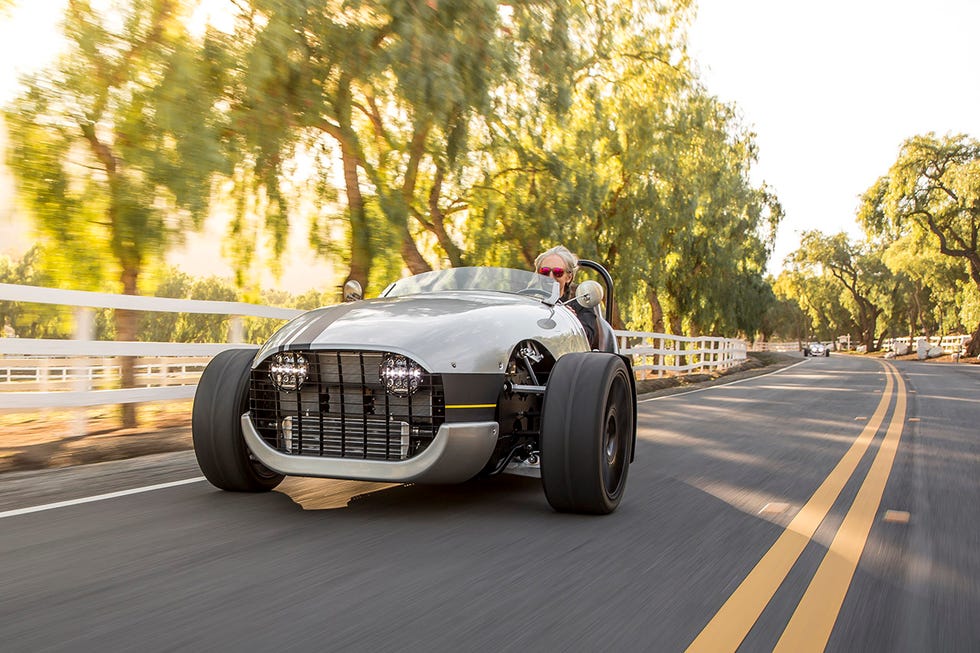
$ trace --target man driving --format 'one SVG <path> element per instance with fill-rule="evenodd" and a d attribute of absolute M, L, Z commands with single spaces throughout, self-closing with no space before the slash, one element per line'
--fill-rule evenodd
<path fill-rule="evenodd" d="M 561 244 L 542 252 L 535 260 L 535 269 L 539 274 L 552 277 L 560 286 L 560 301 L 575 313 L 585 330 L 590 347 L 595 350 L 598 346 L 597 325 L 597 316 L 595 310 L 583 306 L 575 299 L 573 285 L 574 276 L 578 268 L 578 257 Z"/>

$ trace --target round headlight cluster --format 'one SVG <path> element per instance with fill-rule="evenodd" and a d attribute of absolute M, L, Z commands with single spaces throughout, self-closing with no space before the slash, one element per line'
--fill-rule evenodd
<path fill-rule="evenodd" d="M 309 369 L 307 360 L 302 354 L 294 352 L 281 352 L 273 356 L 269 369 L 270 378 L 277 389 L 281 391 L 294 391 L 299 389 L 307 379 Z"/>
<path fill-rule="evenodd" d="M 395 354 L 385 354 L 380 365 L 380 379 L 388 393 L 398 396 L 409 396 L 417 390 L 421 382 L 424 371 L 419 365 L 407 357 Z"/>

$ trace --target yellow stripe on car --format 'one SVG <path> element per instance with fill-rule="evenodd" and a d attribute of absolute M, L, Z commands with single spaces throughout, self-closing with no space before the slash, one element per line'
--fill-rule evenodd
<path fill-rule="evenodd" d="M 461 409 L 484 408 L 495 408 L 497 404 L 494 403 L 490 404 L 483 404 L 461 405 L 446 405 L 445 408 L 448 409 Z"/>

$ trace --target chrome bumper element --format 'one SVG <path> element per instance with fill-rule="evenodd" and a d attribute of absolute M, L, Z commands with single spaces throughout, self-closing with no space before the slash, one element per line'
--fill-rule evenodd
<path fill-rule="evenodd" d="M 242 429 L 247 446 L 260 462 L 273 471 L 287 475 L 386 482 L 456 483 L 470 479 L 486 465 L 496 445 L 499 430 L 497 422 L 483 422 L 442 424 L 431 444 L 415 457 L 401 461 L 369 460 L 288 455 L 274 449 L 264 442 L 252 424 L 249 413 L 244 413 L 241 418 Z"/>

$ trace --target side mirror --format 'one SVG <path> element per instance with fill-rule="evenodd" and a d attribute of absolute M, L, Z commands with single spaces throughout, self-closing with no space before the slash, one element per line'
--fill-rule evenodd
<path fill-rule="evenodd" d="M 593 280 L 587 280 L 578 285 L 576 292 L 576 299 L 580 305 L 586 308 L 593 308 L 597 306 L 602 302 L 604 294 L 602 286 L 597 282 Z"/>
<path fill-rule="evenodd" d="M 343 302 L 351 302 L 361 300 L 363 297 L 363 292 L 360 284 L 357 280 L 351 279 L 343 285 Z"/>

